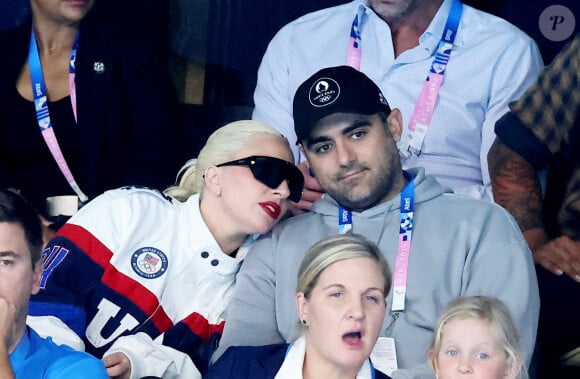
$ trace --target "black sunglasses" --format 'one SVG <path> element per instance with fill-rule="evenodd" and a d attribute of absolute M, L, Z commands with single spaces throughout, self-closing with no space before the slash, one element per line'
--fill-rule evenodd
<path fill-rule="evenodd" d="M 284 160 L 267 156 L 252 156 L 241 159 L 227 162 L 216 165 L 216 167 L 229 166 L 247 166 L 251 171 L 255 179 L 273 189 L 277 188 L 281 184 L 283 180 L 286 180 L 290 191 L 289 199 L 294 202 L 298 202 L 301 198 L 304 182 L 304 178 L 301 172 L 294 164 Z"/>

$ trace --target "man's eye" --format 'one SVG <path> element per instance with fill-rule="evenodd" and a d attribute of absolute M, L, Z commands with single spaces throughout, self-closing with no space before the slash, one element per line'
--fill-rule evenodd
<path fill-rule="evenodd" d="M 331 145 L 329 144 L 325 144 L 316 148 L 316 153 L 325 153 L 329 151 L 331 147 Z"/>
<path fill-rule="evenodd" d="M 362 139 L 366 135 L 366 131 L 356 131 L 358 132 L 354 132 L 351 136 L 351 138 L 356 139 Z"/>

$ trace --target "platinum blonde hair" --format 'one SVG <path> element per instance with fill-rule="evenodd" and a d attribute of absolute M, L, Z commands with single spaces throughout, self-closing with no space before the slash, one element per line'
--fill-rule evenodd
<path fill-rule="evenodd" d="M 232 160 L 237 153 L 254 143 L 257 137 L 261 135 L 272 135 L 278 137 L 282 140 L 287 141 L 277 130 L 266 124 L 261 122 L 250 120 L 241 120 L 224 125 L 212 133 L 204 146 L 201 150 L 197 158 L 188 160 L 177 174 L 176 185 L 167 188 L 164 192 L 183 202 L 196 193 L 202 193 L 205 185 L 204 178 L 204 173 L 208 167 L 226 162 Z"/>
<path fill-rule="evenodd" d="M 459 297 L 451 302 L 447 307 L 440 319 L 434 332 L 433 337 L 429 351 L 429 360 L 432 366 L 436 370 L 436 362 L 441 346 L 443 330 L 446 324 L 455 320 L 476 319 L 482 320 L 488 322 L 493 333 L 505 353 L 510 370 L 508 378 L 513 379 L 528 379 L 527 371 L 524 366 L 519 347 L 517 330 L 508 309 L 503 302 L 495 298 L 483 296 L 472 296 L 470 297 Z"/>
<path fill-rule="evenodd" d="M 370 258 L 374 260 L 379 267 L 385 282 L 383 289 L 385 298 L 390 291 L 392 278 L 391 271 L 387 262 L 377 245 L 360 235 L 352 234 L 345 234 L 343 235 L 336 235 L 322 240 L 316 243 L 308 250 L 303 259 L 298 272 L 296 292 L 303 292 L 306 299 L 310 298 L 311 293 L 317 282 L 321 274 L 327 267 L 336 262 L 356 258 Z"/>

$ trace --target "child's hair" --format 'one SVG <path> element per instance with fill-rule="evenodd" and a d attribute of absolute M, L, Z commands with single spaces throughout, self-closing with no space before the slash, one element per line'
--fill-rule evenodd
<path fill-rule="evenodd" d="M 470 297 L 460 297 L 451 302 L 447 307 L 440 319 L 434 332 L 433 337 L 429 351 L 429 360 L 433 368 L 436 368 L 436 360 L 441 347 L 442 335 L 444 326 L 454 320 L 477 319 L 487 321 L 493 334 L 505 352 L 508 364 L 510 367 L 510 378 L 517 378 L 524 379 L 528 377 L 524 366 L 519 347 L 517 331 L 509 311 L 502 301 L 494 298 L 483 296 L 472 296 Z"/>
<path fill-rule="evenodd" d="M 276 129 L 264 123 L 251 120 L 241 120 L 230 123 L 219 128 L 212 133 L 198 155 L 197 159 L 190 159 L 179 171 L 176 181 L 177 185 L 167 188 L 164 192 L 174 197 L 180 201 L 185 201 L 194 194 L 203 192 L 204 184 L 204 174 L 207 167 L 230 161 L 235 154 L 251 145 L 255 141 L 258 136 L 269 135 L 275 136 L 283 140 L 287 141 Z"/>

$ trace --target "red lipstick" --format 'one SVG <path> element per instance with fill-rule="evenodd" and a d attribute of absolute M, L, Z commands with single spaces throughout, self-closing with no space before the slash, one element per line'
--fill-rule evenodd
<path fill-rule="evenodd" d="M 275 220 L 279 217 L 281 213 L 281 209 L 280 205 L 275 202 L 271 201 L 266 201 L 268 202 L 260 202 L 259 205 L 263 208 L 265 212 Z"/>

